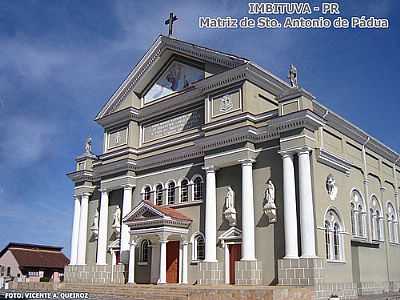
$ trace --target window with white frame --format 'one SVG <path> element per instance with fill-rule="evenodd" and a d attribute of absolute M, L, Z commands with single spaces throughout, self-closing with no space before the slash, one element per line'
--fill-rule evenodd
<path fill-rule="evenodd" d="M 366 225 L 366 211 L 363 198 L 362 197 L 360 192 L 356 190 L 352 191 L 350 206 L 351 204 L 351 219 L 352 231 L 352 235 L 356 237 L 366 238 L 367 234 Z"/>
<path fill-rule="evenodd" d="M 142 241 L 140 245 L 139 260 L 139 262 L 144 263 L 148 263 L 150 258 L 149 259 L 150 254 L 150 250 L 151 242 L 148 240 L 146 239 Z"/>
<path fill-rule="evenodd" d="M 168 183 L 167 188 L 167 196 L 168 204 L 174 204 L 175 202 L 175 183 L 171 181 L 171 182 Z"/>
<path fill-rule="evenodd" d="M 344 245 L 343 234 L 344 232 L 342 223 L 340 218 L 337 212 L 333 209 L 329 209 L 326 214 L 324 222 L 325 234 L 326 253 L 326 257 L 328 261 L 344 261 L 344 248 L 343 243 Z"/>
<path fill-rule="evenodd" d="M 181 182 L 180 189 L 181 187 L 180 196 L 180 201 L 183 202 L 188 202 L 189 200 L 189 183 L 187 179 L 183 179 Z"/>
<path fill-rule="evenodd" d="M 193 199 L 194 201 L 198 201 L 203 199 L 203 181 L 201 177 L 196 177 L 193 181 Z"/>
<path fill-rule="evenodd" d="M 192 261 L 197 261 L 204 260 L 205 258 L 205 246 L 204 235 L 200 232 L 193 234 L 191 242 L 192 244 Z"/>
<path fill-rule="evenodd" d="M 398 219 L 396 211 L 392 203 L 388 202 L 387 205 L 387 220 L 388 232 L 388 236 L 389 242 L 395 243 L 399 243 L 398 228 Z"/>
<path fill-rule="evenodd" d="M 163 205 L 163 186 L 160 184 L 158 184 L 155 189 L 155 201 L 156 205 Z"/>
<path fill-rule="evenodd" d="M 383 215 L 382 212 L 381 206 L 378 200 L 374 194 L 371 198 L 370 213 L 370 219 L 372 235 L 372 240 L 377 241 L 384 241 Z"/>
<path fill-rule="evenodd" d="M 151 197 L 151 188 L 150 186 L 146 186 L 143 191 L 143 200 L 148 201 L 150 201 Z"/>

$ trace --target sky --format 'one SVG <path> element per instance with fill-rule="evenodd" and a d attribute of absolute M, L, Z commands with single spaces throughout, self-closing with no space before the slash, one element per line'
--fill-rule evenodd
<path fill-rule="evenodd" d="M 231 16 L 237 18 L 248 16 L 248 1 L 151 1 L 112 1 L 90 0 L 80 1 L 42 0 L 38 1 L 2 0 L 0 4 L 0 131 L 2 135 L 0 146 L 0 249 L 10 242 L 40 243 L 63 246 L 69 256 L 73 205 L 73 184 L 65 174 L 75 169 L 74 158 L 83 152 L 85 138 L 92 135 L 95 153 L 101 153 L 102 128 L 93 121 L 98 111 L 118 87 L 159 34 L 166 34 L 168 29 L 163 23 L 171 10 L 179 17 L 174 29 L 176 38 L 238 55 L 249 59 L 285 80 L 290 63 L 296 65 L 300 85 L 316 96 L 319 102 L 333 110 L 398 152 L 400 152 L 399 116 L 400 106 L 398 93 L 400 62 L 400 2 L 395 0 L 363 0 L 339 1 L 342 17 L 362 15 L 390 18 L 390 29 L 315 29 L 311 30 L 267 29 L 200 29 L 197 22 L 200 16 L 220 17 Z M 323 1 L 308 1 L 313 5 Z"/>

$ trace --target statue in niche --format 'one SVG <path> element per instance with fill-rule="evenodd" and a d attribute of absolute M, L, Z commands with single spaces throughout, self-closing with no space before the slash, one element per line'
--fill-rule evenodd
<path fill-rule="evenodd" d="M 331 200 L 335 200 L 337 195 L 338 190 L 336 185 L 336 181 L 332 174 L 329 174 L 326 181 L 326 188 L 329 196 Z"/>
<path fill-rule="evenodd" d="M 225 200 L 225 209 L 224 214 L 225 218 L 228 222 L 230 226 L 235 226 L 236 224 L 236 211 L 234 207 L 234 192 L 231 187 L 229 187 L 226 189 Z"/>
<path fill-rule="evenodd" d="M 93 222 L 90 228 L 90 229 L 93 234 L 96 240 L 98 238 L 99 224 L 99 212 L 96 208 L 96 212 L 93 218 Z"/>
<path fill-rule="evenodd" d="M 115 231 L 117 239 L 118 238 L 120 237 L 121 225 L 121 211 L 119 207 L 120 206 L 118 206 L 115 211 L 113 215 L 113 220 L 112 227 Z"/>
<path fill-rule="evenodd" d="M 88 154 L 92 154 L 92 138 L 90 137 L 88 137 L 85 144 L 85 153 Z"/>
<path fill-rule="evenodd" d="M 275 187 L 271 179 L 269 179 L 266 184 L 266 187 L 264 195 L 264 203 L 265 203 L 263 208 L 265 213 L 268 218 L 270 223 L 274 223 L 277 222 L 276 208 L 275 201 Z"/>
<path fill-rule="evenodd" d="M 289 71 L 288 78 L 290 82 L 290 85 L 294 88 L 298 88 L 298 77 L 297 68 L 292 64 L 291 63 Z"/>

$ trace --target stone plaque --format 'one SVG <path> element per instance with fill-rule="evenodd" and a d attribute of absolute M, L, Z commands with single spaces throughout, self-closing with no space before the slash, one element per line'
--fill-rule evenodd
<path fill-rule="evenodd" d="M 161 122 L 150 125 L 145 125 L 143 128 L 143 142 L 147 142 L 162 138 L 176 134 L 198 127 L 202 124 L 203 120 L 203 110 L 196 110 Z"/>
<path fill-rule="evenodd" d="M 125 128 L 115 131 L 109 133 L 108 138 L 108 148 L 112 148 L 120 146 L 127 144 L 127 137 L 128 129 L 126 128 Z"/>
<path fill-rule="evenodd" d="M 241 91 L 237 90 L 236 91 L 232 91 L 224 94 L 212 97 L 211 101 L 212 111 L 212 118 L 218 117 L 219 116 L 237 111 L 241 109 L 241 101 L 240 92 Z"/>

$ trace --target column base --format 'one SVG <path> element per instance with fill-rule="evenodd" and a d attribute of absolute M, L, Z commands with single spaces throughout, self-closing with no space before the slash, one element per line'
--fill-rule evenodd
<path fill-rule="evenodd" d="M 224 266 L 217 261 L 202 261 L 204 262 L 199 262 L 197 272 L 198 284 L 210 285 L 214 285 L 223 284 L 224 282 Z"/>
<path fill-rule="evenodd" d="M 325 260 L 317 257 L 313 258 L 305 258 L 302 257 L 293 259 L 286 258 L 278 260 L 278 281 L 279 285 L 300 286 L 314 286 L 323 282 L 324 278 L 325 264 Z"/>
<path fill-rule="evenodd" d="M 79 283 L 102 284 L 107 284 L 111 283 L 116 284 L 121 284 L 125 283 L 124 265 L 105 265 L 101 266 L 97 265 L 77 265 L 73 266 L 66 266 L 64 270 L 64 281 L 67 283 Z"/>
<path fill-rule="evenodd" d="M 235 284 L 238 285 L 258 285 L 262 284 L 262 264 L 260 261 L 254 260 L 243 260 L 239 261 L 235 261 Z"/>

